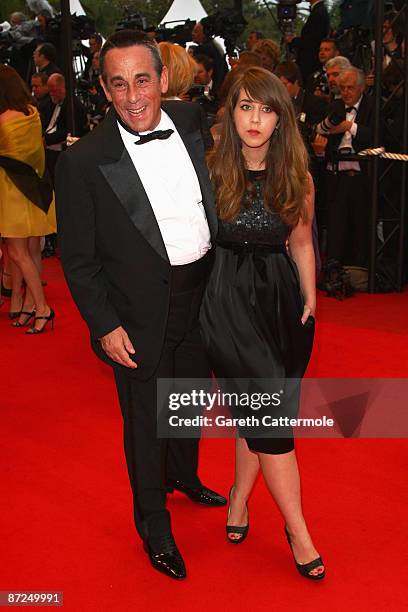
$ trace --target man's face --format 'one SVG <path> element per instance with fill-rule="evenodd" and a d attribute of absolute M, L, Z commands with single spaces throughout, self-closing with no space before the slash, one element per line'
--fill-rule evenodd
<path fill-rule="evenodd" d="M 43 86 L 41 78 L 37 76 L 33 75 L 31 79 L 31 84 L 32 92 L 35 98 L 38 100 L 44 97 L 48 92 L 48 86 L 46 82 Z"/>
<path fill-rule="evenodd" d="M 204 85 L 204 86 L 209 84 L 212 78 L 212 70 L 208 71 L 206 70 L 204 65 L 200 63 L 197 63 L 197 71 L 194 79 L 195 83 L 199 84 Z"/>
<path fill-rule="evenodd" d="M 47 25 L 47 21 L 46 17 L 42 15 L 38 15 L 37 18 L 38 23 L 41 29 L 45 29 Z"/>
<path fill-rule="evenodd" d="M 99 71 L 99 59 L 100 55 L 99 51 L 98 51 L 94 53 L 92 57 L 92 69 L 95 71 Z"/>
<path fill-rule="evenodd" d="M 385 20 L 383 24 L 383 42 L 384 44 L 388 44 L 394 41 L 394 35 L 392 30 L 390 21 L 389 20 Z"/>
<path fill-rule="evenodd" d="M 199 22 L 197 22 L 192 31 L 192 41 L 197 44 L 201 44 L 203 43 L 205 39 L 204 30 L 202 24 Z"/>
<path fill-rule="evenodd" d="M 96 53 L 95 52 L 100 50 L 100 46 L 96 39 L 91 37 L 89 40 L 89 47 L 92 55 L 93 54 Z"/>
<path fill-rule="evenodd" d="M 60 82 L 51 75 L 47 83 L 48 87 L 49 94 L 53 103 L 56 104 L 62 103 L 64 101 L 66 93 L 65 90 L 65 86 L 63 82 Z"/>
<path fill-rule="evenodd" d="M 9 21 L 11 26 L 14 27 L 20 25 L 21 21 L 21 20 L 18 16 L 14 15 L 11 15 Z"/>
<path fill-rule="evenodd" d="M 33 59 L 36 66 L 40 67 L 43 65 L 45 57 L 40 53 L 41 46 L 39 46 L 34 50 L 33 55 Z"/>
<path fill-rule="evenodd" d="M 351 72 L 346 72 L 340 77 L 339 82 L 340 94 L 346 106 L 352 106 L 357 103 L 361 96 L 363 92 L 364 87 L 358 84 L 358 74 Z"/>
<path fill-rule="evenodd" d="M 326 72 L 328 84 L 329 84 L 330 92 L 334 94 L 339 94 L 338 81 L 341 70 L 339 65 L 335 65 L 328 68 L 327 68 Z"/>
<path fill-rule="evenodd" d="M 154 130 L 160 121 L 161 111 L 160 107 L 161 101 L 161 94 L 166 92 L 168 85 L 167 70 L 164 66 L 160 78 L 156 72 L 152 55 L 149 49 L 139 44 L 128 48 L 117 48 L 109 50 L 105 57 L 104 75 L 101 83 L 107 97 L 113 104 L 116 111 L 125 124 L 135 131 L 141 132 Z"/>
<path fill-rule="evenodd" d="M 329 59 L 331 59 L 337 55 L 337 53 L 336 48 L 334 44 L 330 42 L 323 42 L 320 44 L 319 53 L 319 59 L 320 63 L 324 65 Z"/>
<path fill-rule="evenodd" d="M 293 83 L 283 76 L 280 76 L 279 78 L 286 88 L 291 98 L 295 98 L 299 92 L 300 87 L 298 81 L 295 81 L 295 83 Z"/>
<path fill-rule="evenodd" d="M 246 45 L 247 49 L 252 50 L 253 47 L 258 41 L 257 37 L 256 32 L 250 32 L 247 38 Z"/>

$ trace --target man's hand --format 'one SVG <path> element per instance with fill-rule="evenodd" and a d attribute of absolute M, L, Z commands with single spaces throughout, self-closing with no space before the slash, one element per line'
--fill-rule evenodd
<path fill-rule="evenodd" d="M 330 134 L 338 134 L 343 133 L 349 130 L 353 124 L 353 121 L 343 120 L 339 125 L 332 127 L 329 131 Z"/>
<path fill-rule="evenodd" d="M 130 359 L 129 354 L 135 354 L 134 348 L 125 330 L 120 326 L 104 336 L 100 338 L 101 345 L 106 354 L 114 361 L 126 367 L 136 369 L 137 365 L 134 361 Z"/>
<path fill-rule="evenodd" d="M 319 134 L 316 134 L 316 136 L 314 140 L 311 144 L 314 151 L 317 156 L 323 156 L 325 153 L 326 146 L 328 141 L 327 138 Z"/>

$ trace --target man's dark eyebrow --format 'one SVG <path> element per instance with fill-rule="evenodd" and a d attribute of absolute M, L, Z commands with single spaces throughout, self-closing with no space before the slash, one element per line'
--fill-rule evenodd
<path fill-rule="evenodd" d="M 110 78 L 110 82 L 121 81 L 126 81 L 126 79 L 120 75 L 115 75 Z M 146 77 L 151 78 L 151 75 L 148 73 L 144 72 L 142 73 L 138 73 L 134 76 L 134 80 L 136 80 L 142 77 Z"/>

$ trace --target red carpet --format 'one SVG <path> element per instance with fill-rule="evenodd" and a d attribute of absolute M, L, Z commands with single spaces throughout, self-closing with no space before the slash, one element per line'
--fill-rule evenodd
<path fill-rule="evenodd" d="M 225 510 L 197 507 L 179 494 L 170 499 L 175 536 L 188 566 L 188 580 L 178 584 L 152 570 L 132 525 L 129 487 L 122 450 L 121 418 L 109 369 L 97 361 L 89 349 L 86 330 L 69 296 L 57 261 L 52 260 L 45 263 L 48 299 L 57 313 L 55 330 L 38 337 L 26 337 L 22 330 L 12 329 L 6 315 L 7 303 L 0 309 L 2 433 L 1 437 L 2 501 L 0 512 L 0 591 L 63 591 L 66 611 L 145 610 L 290 610 L 339 612 L 369 610 L 399 611 L 406 608 L 406 569 L 408 488 L 406 474 L 408 447 L 406 440 L 300 440 L 297 445 L 303 481 L 305 511 L 316 544 L 327 565 L 327 579 L 317 585 L 298 576 L 283 534 L 282 520 L 260 480 L 249 503 L 251 527 L 248 539 L 242 547 L 227 545 L 224 534 Z M 384 295 L 359 295 L 342 303 L 319 295 L 317 338 L 309 376 L 406 377 L 408 373 L 408 293 Z M 226 494 L 231 482 L 233 467 L 233 445 L 231 440 L 205 440 L 201 447 L 201 477 L 206 484 Z"/>

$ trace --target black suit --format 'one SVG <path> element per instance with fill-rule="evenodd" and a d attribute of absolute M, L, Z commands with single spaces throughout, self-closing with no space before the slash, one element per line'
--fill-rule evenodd
<path fill-rule="evenodd" d="M 46 160 L 47 167 L 54 180 L 55 168 L 60 152 L 53 149 L 46 148 L 50 145 L 56 145 L 65 144 L 69 132 L 68 125 L 68 113 L 66 98 L 62 103 L 61 110 L 56 123 L 56 130 L 50 134 L 44 133 Z M 78 99 L 74 96 L 74 115 L 76 131 L 75 136 L 83 136 L 86 132 L 88 128 L 88 120 L 85 108 Z M 50 99 L 41 106 L 41 115 L 44 131 L 46 130 L 52 117 L 56 105 Z"/>
<path fill-rule="evenodd" d="M 370 190 L 369 165 L 365 162 L 359 161 L 361 173 L 336 171 L 338 160 L 345 161 L 347 156 L 339 155 L 338 148 L 344 134 L 337 134 L 328 136 L 328 142 L 326 153 L 327 160 L 333 164 L 334 172 L 328 172 L 328 257 L 350 265 L 366 266 L 368 258 L 369 228 L 369 213 L 371 201 Z M 373 146 L 373 98 L 364 94 L 362 98 L 354 121 L 358 125 L 356 136 L 352 138 L 352 146 L 356 154 L 362 150 Z M 333 102 L 328 113 L 333 111 L 346 119 L 345 103 L 339 98 Z"/>
<path fill-rule="evenodd" d="M 136 528 L 143 537 L 165 532 L 169 529 L 164 508 L 164 462 L 168 451 L 167 476 L 186 481 L 191 486 L 201 485 L 196 474 L 198 442 L 189 440 L 165 441 L 156 439 L 156 377 L 208 377 L 210 371 L 205 358 L 198 327 L 198 312 L 203 286 L 192 289 L 188 302 L 173 293 L 172 280 L 176 270 L 170 265 L 161 233 L 143 185 L 120 136 L 115 115 L 111 110 L 103 122 L 91 134 L 63 153 L 57 168 L 57 207 L 62 260 L 67 281 L 74 299 L 89 328 L 93 347 L 99 357 L 114 367 L 125 428 L 125 449 L 129 474 L 134 496 Z M 168 101 L 162 106 L 174 122 L 190 156 L 199 180 L 208 223 L 213 241 L 217 230 L 217 221 L 212 191 L 208 176 L 200 130 L 200 108 L 193 104 Z M 120 326 L 126 330 L 136 351 L 137 370 L 128 369 L 111 361 L 97 340 Z"/>
<path fill-rule="evenodd" d="M 294 39 L 289 47 L 296 51 L 297 62 L 301 71 L 304 83 L 306 83 L 310 75 L 314 72 L 319 69 L 321 65 L 318 56 L 320 44 L 323 39 L 328 36 L 330 25 L 328 12 L 324 2 L 318 2 L 311 10 L 310 15 L 301 31 L 301 36 Z"/>

